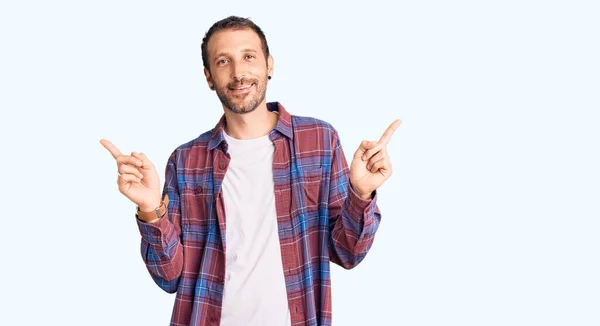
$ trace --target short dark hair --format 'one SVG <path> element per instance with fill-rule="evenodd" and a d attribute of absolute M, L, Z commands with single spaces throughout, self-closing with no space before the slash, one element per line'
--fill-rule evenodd
<path fill-rule="evenodd" d="M 210 71 L 208 59 L 207 46 L 209 40 L 215 32 L 231 29 L 232 30 L 237 30 L 250 29 L 257 33 L 261 40 L 262 44 L 262 47 L 266 60 L 269 56 L 269 49 L 265 35 L 259 26 L 257 26 L 251 19 L 235 16 L 229 16 L 213 24 L 206 33 L 202 41 L 201 47 L 203 64 L 206 69 Z"/>

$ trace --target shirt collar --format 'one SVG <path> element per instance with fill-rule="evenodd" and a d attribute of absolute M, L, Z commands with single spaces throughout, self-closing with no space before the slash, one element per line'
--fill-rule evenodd
<path fill-rule="evenodd" d="M 287 137 L 293 140 L 293 134 L 292 127 L 291 116 L 279 102 L 267 102 L 267 110 L 273 112 L 278 112 L 278 116 L 279 116 L 277 124 L 273 130 L 278 132 Z M 226 140 L 223 135 L 223 131 L 226 121 L 224 113 L 214 128 L 210 139 L 208 145 L 208 150 L 213 150 L 223 142 Z"/>

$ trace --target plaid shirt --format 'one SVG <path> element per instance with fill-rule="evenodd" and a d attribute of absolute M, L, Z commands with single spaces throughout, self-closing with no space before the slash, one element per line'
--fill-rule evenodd
<path fill-rule="evenodd" d="M 332 315 L 330 276 L 330 260 L 348 270 L 361 262 L 371 246 L 381 218 L 376 202 L 376 191 L 371 200 L 362 200 L 349 185 L 349 169 L 336 130 L 329 124 L 318 119 L 290 115 L 277 101 L 267 105 L 269 111 L 279 111 L 279 121 L 269 136 L 274 145 L 273 171 L 278 230 L 283 266 L 292 325 L 331 325 Z M 141 236 L 141 254 L 149 272 L 158 286 L 168 293 L 177 293 L 170 325 L 219 325 L 222 305 L 225 272 L 226 220 L 221 187 L 230 159 L 222 132 L 226 120 L 224 115 L 215 128 L 178 147 L 168 159 L 163 195 L 168 197 L 168 210 L 162 218 L 150 224 L 137 220 Z"/>

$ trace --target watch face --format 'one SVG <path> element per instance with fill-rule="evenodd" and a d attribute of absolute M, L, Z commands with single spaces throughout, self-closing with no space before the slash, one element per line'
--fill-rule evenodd
<path fill-rule="evenodd" d="M 166 206 L 163 201 L 161 204 L 156 210 L 158 217 L 161 218 L 166 212 Z"/>

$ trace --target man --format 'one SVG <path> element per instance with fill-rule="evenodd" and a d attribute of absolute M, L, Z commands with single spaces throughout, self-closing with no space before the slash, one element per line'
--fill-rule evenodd
<path fill-rule="evenodd" d="M 250 20 L 232 16 L 215 23 L 207 32 L 202 42 L 202 55 L 208 87 L 216 92 L 224 108 L 224 114 L 215 128 L 176 148 L 168 160 L 162 197 L 156 168 L 142 152 L 124 155 L 107 140 L 100 140 L 117 161 L 119 191 L 138 205 L 137 220 L 141 234 L 141 255 L 154 281 L 168 293 L 177 293 L 170 325 L 330 325 L 332 316 L 329 260 L 349 270 L 363 259 L 371 246 L 381 218 L 376 202 L 376 190 L 393 172 L 385 147 L 401 121 L 394 121 L 378 142 L 363 141 L 355 153 L 349 170 L 336 130 L 328 123 L 312 118 L 290 115 L 280 103 L 265 101 L 266 86 L 273 74 L 273 61 L 263 31 Z"/>

